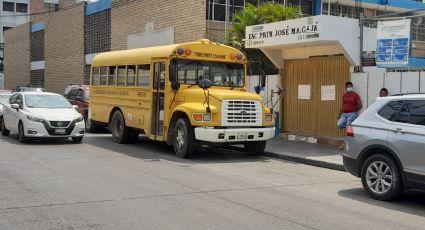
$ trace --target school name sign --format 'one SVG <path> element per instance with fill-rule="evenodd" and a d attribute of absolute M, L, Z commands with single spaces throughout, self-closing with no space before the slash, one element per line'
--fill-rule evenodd
<path fill-rule="evenodd" d="M 257 48 L 271 45 L 275 45 L 284 43 L 286 44 L 297 43 L 305 41 L 310 41 L 319 40 L 320 36 L 321 29 L 320 24 L 320 17 L 306 17 L 304 18 L 259 25 L 251 26 L 246 27 L 245 46 L 247 48 Z"/>

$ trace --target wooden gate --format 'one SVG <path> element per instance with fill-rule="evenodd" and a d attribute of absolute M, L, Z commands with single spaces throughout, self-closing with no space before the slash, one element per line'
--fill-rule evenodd
<path fill-rule="evenodd" d="M 350 65 L 344 56 L 333 56 L 331 57 L 322 57 L 292 60 L 284 60 L 284 67 L 283 84 L 285 91 L 283 106 L 284 110 L 283 117 L 283 130 L 286 132 L 319 137 L 343 137 L 344 132 L 336 127 L 337 116 L 341 108 L 342 95 L 345 93 L 345 83 L 350 79 Z M 325 101 L 321 98 L 321 90 L 322 86 L 331 86 L 335 84 L 335 100 Z M 310 85 L 310 99 L 298 99 L 298 85 Z"/>

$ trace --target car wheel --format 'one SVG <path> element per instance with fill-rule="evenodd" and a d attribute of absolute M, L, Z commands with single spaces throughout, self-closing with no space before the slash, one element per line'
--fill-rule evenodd
<path fill-rule="evenodd" d="M 23 143 L 27 143 L 29 142 L 29 138 L 25 136 L 24 126 L 23 126 L 22 122 L 19 122 L 18 129 L 18 138 L 19 142 Z"/>
<path fill-rule="evenodd" d="M 94 124 L 92 120 L 88 118 L 88 114 L 87 113 L 84 115 L 85 125 L 85 130 L 88 132 L 93 133 L 97 130 L 97 126 Z"/>
<path fill-rule="evenodd" d="M 394 199 L 400 195 L 403 189 L 402 181 L 400 171 L 397 165 L 393 159 L 385 155 L 379 154 L 378 155 L 374 155 L 368 158 L 362 168 L 361 178 L 362 182 L 364 188 L 372 198 L 384 201 Z"/>
<path fill-rule="evenodd" d="M 266 146 L 266 141 L 258 141 L 254 142 L 247 142 L 244 144 L 244 148 L 246 153 L 251 156 L 258 156 L 263 154 Z"/>
<path fill-rule="evenodd" d="M 174 150 L 176 155 L 181 158 L 185 158 L 190 156 L 193 153 L 195 145 L 195 139 L 194 132 L 193 128 L 188 120 L 183 118 L 180 118 L 176 123 L 174 127 L 173 133 L 174 141 L 173 139 Z"/>
<path fill-rule="evenodd" d="M 81 143 L 83 139 L 83 136 L 79 137 L 72 137 L 72 141 L 75 143 Z"/>
<path fill-rule="evenodd" d="M 8 130 L 5 126 L 3 117 L 0 117 L 0 131 L 3 136 L 8 136 L 10 134 L 10 130 Z"/>
<path fill-rule="evenodd" d="M 119 144 L 123 144 L 128 142 L 131 129 L 125 126 L 125 121 L 121 111 L 117 110 L 118 111 L 115 111 L 111 120 L 109 127 L 112 134 L 113 141 L 119 143 Z"/>

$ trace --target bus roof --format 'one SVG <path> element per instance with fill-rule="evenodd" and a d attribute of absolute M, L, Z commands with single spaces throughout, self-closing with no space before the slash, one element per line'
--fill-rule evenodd
<path fill-rule="evenodd" d="M 210 41 L 207 39 L 200 39 L 200 40 L 192 42 L 160 46 L 145 48 L 141 48 L 109 52 L 101 53 L 95 56 L 92 61 L 92 66 L 107 66 L 122 65 L 150 63 L 153 58 L 168 58 L 172 56 L 177 56 L 177 51 L 180 47 L 184 51 L 189 50 L 188 54 L 185 52 L 181 55 L 179 57 L 183 58 L 203 60 L 220 61 L 228 61 L 241 63 L 246 62 L 245 56 L 238 50 L 232 47 Z M 239 55 L 243 58 L 238 61 L 236 57 Z"/>

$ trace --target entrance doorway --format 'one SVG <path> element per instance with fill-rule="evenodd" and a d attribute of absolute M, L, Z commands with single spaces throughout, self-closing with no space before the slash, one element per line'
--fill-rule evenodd
<path fill-rule="evenodd" d="M 350 65 L 344 56 L 334 56 L 330 57 L 322 57 L 292 60 L 284 60 L 284 73 L 282 82 L 285 89 L 285 96 L 283 102 L 283 131 L 296 134 L 320 137 L 344 137 L 344 132 L 336 127 L 337 116 L 341 108 L 342 98 L 345 91 L 345 84 L 350 78 Z M 332 87 L 334 87 L 335 97 L 332 98 Z M 302 91 L 301 95 L 298 93 L 300 87 Z M 322 98 L 322 93 L 326 93 L 324 98 Z M 308 87 L 310 92 L 308 98 Z"/>

